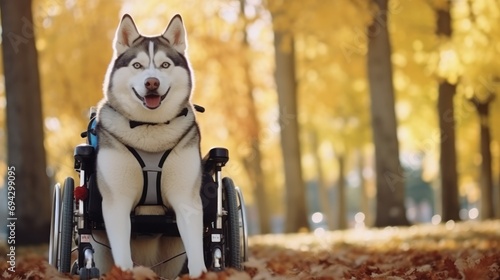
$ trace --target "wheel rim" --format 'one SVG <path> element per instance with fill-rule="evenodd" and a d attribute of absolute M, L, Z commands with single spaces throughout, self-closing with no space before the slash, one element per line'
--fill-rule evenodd
<path fill-rule="evenodd" d="M 239 187 L 235 187 L 235 189 L 237 194 L 239 205 L 238 204 L 240 222 L 241 250 L 241 254 L 242 258 L 244 261 L 248 261 L 248 232 L 246 214 L 245 202 L 244 201 L 243 195 Z"/>
<path fill-rule="evenodd" d="M 60 226 L 61 196 L 61 187 L 59 183 L 54 186 L 52 204 L 51 223 L 49 245 L 49 264 L 57 268 L 58 251 L 59 239 Z"/>

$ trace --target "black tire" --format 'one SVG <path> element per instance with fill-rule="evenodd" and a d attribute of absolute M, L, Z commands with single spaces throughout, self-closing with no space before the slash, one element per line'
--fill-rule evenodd
<path fill-rule="evenodd" d="M 234 184 L 232 179 L 226 177 L 222 179 L 224 200 L 223 204 L 227 212 L 225 224 L 224 228 L 226 240 L 227 243 L 225 249 L 225 268 L 230 267 L 238 270 L 242 270 L 241 250 L 240 239 L 240 230 L 238 208 L 237 200 L 237 196 Z"/>
<path fill-rule="evenodd" d="M 59 264 L 58 268 L 60 272 L 65 273 L 69 273 L 71 268 L 71 253 L 73 238 L 73 228 L 74 194 L 74 181 L 71 177 L 67 177 L 64 183 L 62 199 L 61 221 L 60 224 L 61 229 L 60 238 Z"/>

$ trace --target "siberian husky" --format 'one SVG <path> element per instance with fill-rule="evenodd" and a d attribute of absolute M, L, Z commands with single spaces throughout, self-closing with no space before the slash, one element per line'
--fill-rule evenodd
<path fill-rule="evenodd" d="M 97 157 L 97 182 L 102 198 L 102 211 L 107 233 L 99 232 L 94 235 L 95 260 L 102 272 L 108 271 L 113 264 L 127 270 L 137 265 L 149 266 L 162 277 L 175 278 L 179 273 L 187 257 L 190 277 L 196 277 L 206 271 L 203 254 L 203 217 L 200 193 L 202 170 L 199 129 L 195 119 L 194 108 L 190 100 L 193 84 L 192 74 L 186 55 L 187 42 L 185 28 L 180 15 L 174 15 L 163 34 L 153 37 L 144 36 L 139 33 L 131 16 L 124 15 L 116 32 L 114 43 L 114 56 L 107 72 L 104 84 L 104 98 L 98 106 L 96 131 L 99 141 Z M 177 224 L 181 238 L 158 236 L 131 236 L 130 213 L 143 214 L 163 214 L 166 207 L 175 210 Z M 153 182 L 153 187 L 145 181 Z M 171 261 L 161 264 L 173 257 Z M 179 253 L 183 256 L 175 258 Z"/>

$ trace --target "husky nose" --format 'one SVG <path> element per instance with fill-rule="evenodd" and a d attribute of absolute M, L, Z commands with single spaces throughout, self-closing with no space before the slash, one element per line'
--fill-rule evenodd
<path fill-rule="evenodd" d="M 160 84 L 160 81 L 156 78 L 150 77 L 145 80 L 145 86 L 148 91 L 153 91 L 158 89 Z"/>

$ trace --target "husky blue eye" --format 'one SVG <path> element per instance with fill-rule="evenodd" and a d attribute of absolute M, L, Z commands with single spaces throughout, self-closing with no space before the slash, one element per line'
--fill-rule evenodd
<path fill-rule="evenodd" d="M 134 62 L 132 66 L 136 69 L 140 69 L 142 66 L 140 63 L 136 62 L 135 64 Z"/>
<path fill-rule="evenodd" d="M 171 64 L 168 62 L 163 62 L 161 65 L 161 67 L 167 69 L 165 68 L 169 68 Z"/>

